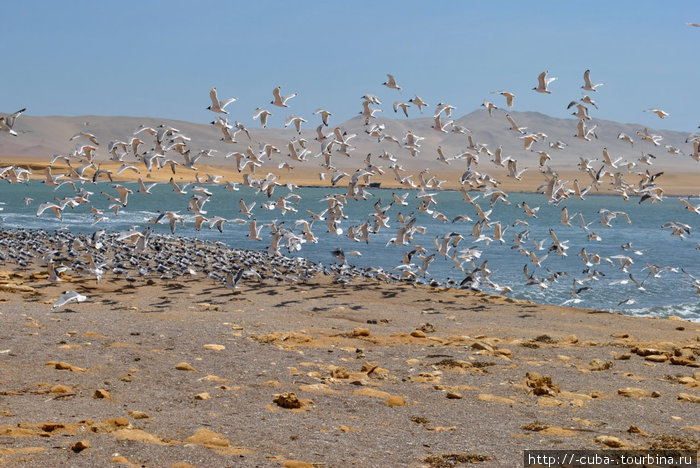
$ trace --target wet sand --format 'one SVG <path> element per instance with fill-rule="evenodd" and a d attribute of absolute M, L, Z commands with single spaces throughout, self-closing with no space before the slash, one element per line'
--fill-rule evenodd
<path fill-rule="evenodd" d="M 37 466 L 449 466 L 479 462 L 481 466 L 518 466 L 526 449 L 698 448 L 700 439 L 700 324 L 671 319 L 634 318 L 592 310 L 547 306 L 469 291 L 436 289 L 358 279 L 343 287 L 322 274 L 305 283 L 243 280 L 234 292 L 201 275 L 173 280 L 145 279 L 132 284 L 107 273 L 100 283 L 74 274 L 58 284 L 47 282 L 45 268 L 34 265 L 22 269 L 6 263 L 0 266 L 0 313 L 2 317 L 0 360 L 0 466 Z M 87 296 L 87 301 L 52 310 L 51 305 L 69 288 Z"/>

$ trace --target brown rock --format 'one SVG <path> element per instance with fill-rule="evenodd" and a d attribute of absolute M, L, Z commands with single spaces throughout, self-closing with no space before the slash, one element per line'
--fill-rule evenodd
<path fill-rule="evenodd" d="M 215 448 L 228 447 L 230 443 L 223 434 L 216 433 L 210 430 L 202 428 L 198 430 L 191 436 L 184 440 L 185 442 L 204 446 L 208 448 Z"/>
<path fill-rule="evenodd" d="M 495 351 L 493 347 L 487 343 L 480 341 L 475 341 L 471 346 L 472 349 L 486 351 L 491 352 Z"/>
<path fill-rule="evenodd" d="M 390 395 L 385 401 L 386 405 L 390 407 L 402 406 L 406 406 L 407 404 L 404 399 L 400 396 L 396 395 Z"/>
<path fill-rule="evenodd" d="M 589 367 L 594 371 L 600 371 L 607 370 L 613 367 L 613 363 L 610 361 L 604 361 L 600 359 L 594 359 L 589 363 Z"/>
<path fill-rule="evenodd" d="M 632 398 L 643 398 L 648 396 L 651 394 L 647 390 L 640 388 L 628 387 L 626 388 L 618 389 L 618 395 L 625 397 Z"/>
<path fill-rule="evenodd" d="M 147 419 L 150 417 L 147 413 L 140 411 L 128 411 L 128 413 L 132 418 L 137 419 Z"/>
<path fill-rule="evenodd" d="M 420 330 L 414 330 L 409 334 L 413 337 L 418 338 L 426 338 L 426 334 L 424 331 Z"/>
<path fill-rule="evenodd" d="M 197 394 L 194 397 L 194 399 L 199 400 L 207 400 L 211 398 L 211 396 L 209 393 L 205 392 Z"/>
<path fill-rule="evenodd" d="M 516 401 L 509 398 L 488 394 L 479 394 L 478 397 L 479 400 L 489 402 L 507 404 L 516 404 Z"/>
<path fill-rule="evenodd" d="M 111 395 L 107 390 L 103 389 L 96 389 L 93 395 L 93 398 L 98 399 L 106 399 L 110 400 L 112 399 Z"/>
<path fill-rule="evenodd" d="M 654 354 L 650 355 L 646 355 L 645 360 L 653 362 L 663 362 L 668 361 L 669 357 L 663 354 Z"/>
<path fill-rule="evenodd" d="M 385 399 L 385 400 L 391 396 L 389 393 L 371 388 L 362 388 L 357 390 L 352 393 L 356 395 L 373 397 L 378 398 Z"/>
<path fill-rule="evenodd" d="M 183 371 L 196 371 L 196 369 L 186 362 L 179 362 L 175 367 L 175 369 Z"/>
<path fill-rule="evenodd" d="M 303 407 L 303 403 L 298 399 L 297 395 L 293 392 L 287 392 L 282 394 L 274 395 L 273 402 L 279 406 L 283 408 L 290 409 L 297 409 Z"/>
<path fill-rule="evenodd" d="M 336 367 L 331 370 L 331 377 L 335 378 L 336 379 L 347 379 L 349 378 L 349 374 L 348 370 L 344 367 Z"/>
<path fill-rule="evenodd" d="M 631 425 L 627 431 L 628 433 L 635 434 L 639 434 L 639 435 L 647 437 L 649 434 L 639 428 L 635 425 Z"/>
<path fill-rule="evenodd" d="M 78 453 L 90 447 L 90 442 L 86 439 L 85 439 L 78 442 L 71 446 L 71 450 L 77 453 Z"/>
<path fill-rule="evenodd" d="M 460 393 L 452 391 L 448 391 L 446 394 L 446 398 L 449 399 L 461 399 L 464 397 Z"/>
<path fill-rule="evenodd" d="M 698 396 L 686 393 L 681 393 L 679 394 L 678 395 L 678 400 L 683 401 L 695 403 L 700 403 L 700 396 Z"/>
<path fill-rule="evenodd" d="M 220 351 L 227 349 L 224 345 L 217 344 L 206 344 L 201 347 L 205 350 Z"/>
<path fill-rule="evenodd" d="M 623 441 L 616 437 L 602 435 L 595 438 L 596 442 L 601 443 L 606 446 L 613 448 L 619 448 L 625 445 Z"/>
<path fill-rule="evenodd" d="M 616 360 L 629 360 L 631 357 L 631 353 L 613 353 L 613 358 Z"/>
<path fill-rule="evenodd" d="M 353 329 L 352 336 L 355 337 L 363 337 L 370 336 L 370 330 L 366 328 L 358 328 L 360 327 Z"/>
<path fill-rule="evenodd" d="M 293 460 L 288 460 L 284 462 L 283 461 L 282 466 L 286 468 L 314 468 L 313 464 L 301 461 Z"/>
<path fill-rule="evenodd" d="M 61 394 L 70 393 L 74 391 L 71 387 L 59 384 L 52 386 L 49 391 L 49 393 L 56 393 Z"/>

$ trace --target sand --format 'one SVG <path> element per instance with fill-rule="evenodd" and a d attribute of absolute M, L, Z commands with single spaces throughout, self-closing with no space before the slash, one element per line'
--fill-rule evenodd
<path fill-rule="evenodd" d="M 327 172 L 326 180 L 321 180 L 317 174 L 325 170 L 320 167 L 297 168 L 290 170 L 280 169 L 270 166 L 263 166 L 254 173 L 247 169 L 242 173 L 236 170 L 234 162 L 226 164 L 197 164 L 197 171 L 180 168 L 174 174 L 168 167 L 147 172 L 142 163 L 130 162 L 141 170 L 141 175 L 127 169 L 118 176 L 113 176 L 114 181 L 136 181 L 140 175 L 146 182 L 168 182 L 172 176 L 176 182 L 195 182 L 198 175 L 204 181 L 207 175 L 221 175 L 221 181 L 242 182 L 244 173 L 248 173 L 251 177 L 264 178 L 270 173 L 275 174 L 280 183 L 292 182 L 300 186 L 314 186 L 331 187 L 331 173 Z M 665 196 L 700 196 L 699 174 L 691 172 L 663 171 L 663 175 L 657 179 L 657 184 L 663 188 Z M 534 169 L 524 173 L 520 181 L 506 176 L 507 171 L 490 169 L 489 173 L 501 183 L 497 187 L 504 192 L 532 193 L 547 182 L 545 175 Z M 38 180 L 44 179 L 49 161 L 45 159 L 9 156 L 0 156 L 0 167 L 15 165 L 28 169 L 32 172 L 31 179 Z M 429 170 L 429 177 L 435 176 L 439 180 L 445 181 L 439 188 L 447 190 L 458 190 L 462 187 L 459 181 L 464 171 L 457 169 L 434 167 Z M 569 188 L 574 180 L 578 180 L 582 189 L 589 185 L 591 180 L 588 174 L 573 168 L 566 168 L 557 172 L 561 181 L 570 181 Z M 382 188 L 397 189 L 408 189 L 395 180 L 395 175 L 390 169 L 383 174 L 371 177 L 371 182 L 380 183 Z M 592 189 L 589 194 L 615 194 L 611 176 L 606 176 L 598 190 Z M 115 174 L 123 163 L 111 161 L 99 161 L 101 169 L 110 170 Z M 53 175 L 68 173 L 68 166 L 64 163 L 58 162 L 53 165 L 52 171 Z M 636 185 L 642 177 L 634 172 L 625 176 L 625 182 Z M 402 176 L 412 175 L 412 180 L 418 183 L 421 170 L 409 169 Z M 351 175 L 357 170 L 357 165 L 345 167 L 339 164 L 339 169 Z M 337 188 L 346 187 L 350 178 L 346 177 L 337 184 Z M 92 177 L 94 170 L 88 169 L 84 175 Z M 108 181 L 107 176 L 101 176 L 99 181 Z M 652 174 L 656 172 L 653 168 L 649 168 Z"/>
<path fill-rule="evenodd" d="M 59 283 L 48 283 L 44 267 L 17 269 L 5 264 L 0 275 L 0 383 L 0 465 L 13 466 L 453 466 L 458 462 L 478 462 L 487 467 L 518 466 L 524 449 L 698 448 L 700 439 L 700 324 L 676 319 L 635 318 L 591 310 L 547 306 L 479 293 L 357 280 L 343 287 L 320 275 L 306 283 L 244 281 L 235 292 L 203 277 L 128 284 L 108 273 L 102 281 L 78 277 Z M 50 305 L 68 288 L 87 296 L 87 301 L 52 310 Z"/>

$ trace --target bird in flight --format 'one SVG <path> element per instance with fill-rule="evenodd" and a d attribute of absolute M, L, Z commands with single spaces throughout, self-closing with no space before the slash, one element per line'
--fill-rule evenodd
<path fill-rule="evenodd" d="M 225 109 L 226 106 L 233 102 L 237 100 L 237 98 L 232 98 L 222 101 L 219 100 L 217 96 L 217 91 L 215 86 L 210 91 L 210 98 L 212 102 L 211 106 L 207 107 L 207 109 L 212 111 L 212 112 L 224 114 L 229 114 Z"/>

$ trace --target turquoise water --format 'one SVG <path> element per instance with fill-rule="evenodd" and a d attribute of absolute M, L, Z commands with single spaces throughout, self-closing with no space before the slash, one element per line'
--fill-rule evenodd
<path fill-rule="evenodd" d="M 370 236 L 369 243 L 352 241 L 344 235 L 350 226 L 373 221 L 374 205 L 379 201 L 382 208 L 393 201 L 392 192 L 402 195 L 406 191 L 374 189 L 367 201 L 348 200 L 343 213 L 348 217 L 340 223 L 343 235 L 330 234 L 325 223 L 316 221 L 312 229 L 319 243 L 304 243 L 299 251 L 281 253 L 290 256 L 301 256 L 326 265 L 336 261 L 331 252 L 337 247 L 361 252 L 362 256 L 348 255 L 348 262 L 360 267 L 380 267 L 389 270 L 400 264 L 404 253 L 420 245 L 430 254 L 435 253 L 434 238 L 454 231 L 464 237 L 456 250 L 474 246 L 482 253 L 476 265 L 487 259 L 493 282 L 510 287 L 509 296 L 549 304 L 567 304 L 628 314 L 662 316 L 674 315 L 700 321 L 700 298 L 681 268 L 700 278 L 700 255 L 699 244 L 700 216 L 686 210 L 677 197 L 668 197 L 661 202 L 639 204 L 637 199 L 624 200 L 618 196 L 588 195 L 585 200 L 571 199 L 554 206 L 540 194 L 509 194 L 509 205 L 498 202 L 489 217 L 508 229 L 503 236 L 504 242 L 475 242 L 471 228 L 479 218 L 473 206 L 466 203 L 461 192 L 436 192 L 437 205 L 431 206 L 451 220 L 458 215 L 469 215 L 473 222 L 442 222 L 418 210 L 417 191 L 409 192 L 406 207 L 395 204 L 388 210 L 389 226 Z M 36 181 L 25 184 L 0 184 L 2 226 L 8 228 L 43 229 L 49 231 L 65 228 L 75 232 L 89 233 L 105 228 L 111 231 L 125 231 L 134 225 L 142 229 L 150 225 L 157 233 L 170 234 L 168 224 L 151 224 L 148 220 L 167 210 L 177 211 L 186 218 L 185 225 L 176 227 L 176 235 L 196 236 L 224 243 L 234 248 L 265 249 L 270 243 L 270 229 L 262 228 L 260 242 L 248 238 L 248 224 L 225 222 L 223 233 L 205 228 L 195 231 L 193 214 L 186 210 L 192 193 L 177 195 L 167 183 L 153 187 L 151 195 L 134 193 L 129 196 L 128 205 L 115 215 L 107 206 L 111 203 L 100 191 L 118 196 L 111 182 L 86 185 L 92 205 L 103 210 L 108 220 L 91 226 L 95 218 L 86 204 L 64 210 L 62 222 L 49 209 L 37 218 L 37 208 L 41 203 L 75 195 L 71 187 L 65 186 L 55 190 Z M 287 187 L 278 187 L 271 198 L 248 187 L 231 193 L 219 185 L 207 185 L 213 195 L 204 208 L 207 217 L 246 218 L 240 213 L 239 199 L 256 203 L 253 213 L 259 226 L 276 220 L 297 234 L 302 230 L 293 224 L 298 219 L 311 219 L 306 210 L 320 213 L 329 205 L 320 199 L 330 193 L 344 193 L 344 189 L 302 188 L 293 191 L 302 198 L 296 205 L 297 213 L 263 209 L 261 204 L 289 194 Z M 586 266 L 578 254 L 582 248 L 605 257 L 628 255 L 635 262 L 622 272 L 617 262 L 612 266 L 604 262 L 592 267 L 604 275 L 579 285 L 592 288 L 580 292 L 577 304 L 572 301 L 573 278 L 583 279 Z M 524 246 L 531 251 L 534 246 L 532 240 L 543 241 L 544 250 L 534 252 L 538 258 L 544 255 L 553 242 L 549 234 L 550 227 L 561 241 L 568 240 L 566 257 L 551 252 L 538 268 L 514 247 L 514 232 L 530 231 Z M 389 239 L 396 236 L 399 211 L 404 215 L 415 213 L 417 224 L 425 227 L 425 234 L 417 233 L 409 246 L 386 245 Z M 424 279 L 463 281 L 465 273 L 455 268 L 452 259 L 436 255 Z M 560 224 L 561 210 L 565 205 L 570 216 L 581 211 L 586 223 L 602 238 L 600 242 L 589 240 L 578 219 L 572 220 L 571 227 Z M 556 282 L 547 282 L 547 289 L 526 285 L 522 267 L 527 264 L 529 272 L 540 278 L 549 277 L 551 272 L 565 272 Z M 691 225 L 691 235 L 685 239 L 676 238 L 660 226 L 671 220 Z M 599 209 L 626 212 L 632 224 L 619 217 L 611 221 L 612 227 L 601 226 Z M 666 270 L 657 277 L 650 276 L 647 264 L 676 268 L 677 272 Z M 540 207 L 536 218 L 527 217 L 518 204 L 524 201 L 531 207 Z M 629 280 L 630 272 L 646 289 L 641 292 L 630 280 L 625 285 L 615 282 Z M 620 247 L 627 243 L 643 254 L 637 255 Z M 529 226 L 512 226 L 516 219 L 526 220 Z M 476 200 L 486 211 L 489 202 L 480 198 Z M 493 227 L 483 229 L 487 236 L 493 236 Z M 135 192 L 138 188 L 135 183 L 124 183 Z M 636 303 L 619 305 L 631 297 Z M 27 206 L 26 197 L 33 199 Z M 696 206 L 700 200 L 691 199 Z"/>

